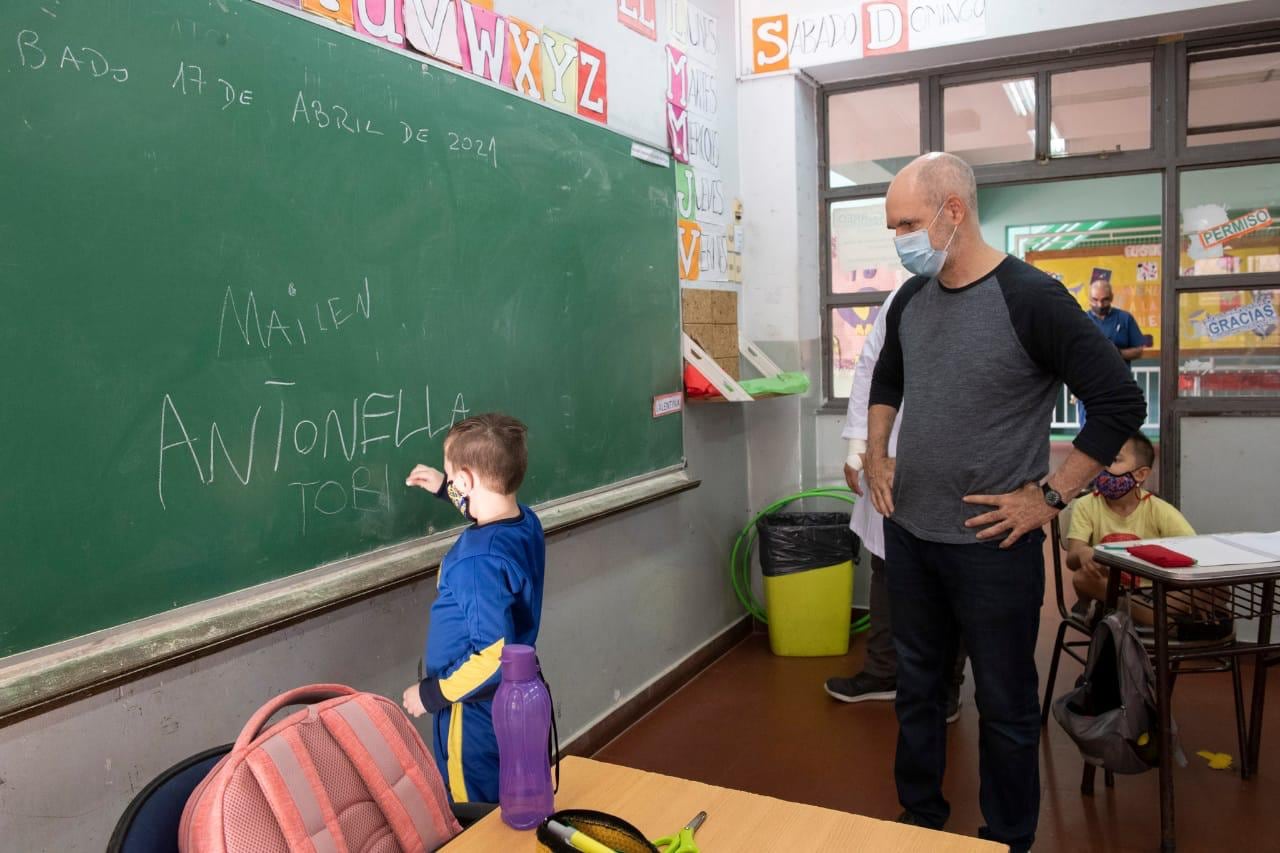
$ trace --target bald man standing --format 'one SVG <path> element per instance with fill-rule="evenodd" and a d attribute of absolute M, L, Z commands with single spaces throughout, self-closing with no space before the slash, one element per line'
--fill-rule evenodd
<path fill-rule="evenodd" d="M 980 234 L 974 176 L 968 165 L 952 155 L 934 153 L 913 160 L 892 182 L 886 198 L 887 223 L 904 266 L 915 275 L 899 291 L 887 313 L 886 331 L 869 398 L 866 472 L 873 503 L 885 516 L 885 559 L 898 664 L 896 709 L 900 727 L 894 771 L 904 822 L 941 829 L 950 815 L 942 791 L 948 670 L 959 634 L 972 662 L 980 722 L 980 803 L 986 823 L 979 836 L 1008 844 L 1015 853 L 1031 848 L 1039 811 L 1038 745 L 1040 732 L 1037 672 L 1034 657 L 1044 585 L 1043 527 L 1109 463 L 1145 417 L 1145 403 L 1122 358 L 1058 281 L 986 244 Z M 1049 473 L 1050 422 L 1060 381 L 1088 405 L 1090 416 L 1063 465 Z M 896 460 L 887 454 L 890 433 L 901 408 Z"/>
<path fill-rule="evenodd" d="M 1089 316 L 1112 344 L 1116 347 L 1131 371 L 1131 362 L 1143 357 L 1145 338 L 1135 318 L 1128 312 L 1113 305 L 1113 289 L 1108 277 L 1096 277 L 1090 282 L 1089 293 L 1090 308 Z M 1078 423 L 1082 427 L 1086 421 L 1086 410 L 1082 402 L 1077 400 Z M 1104 273 L 1109 276 L 1109 271 L 1095 269 L 1095 274 Z"/>

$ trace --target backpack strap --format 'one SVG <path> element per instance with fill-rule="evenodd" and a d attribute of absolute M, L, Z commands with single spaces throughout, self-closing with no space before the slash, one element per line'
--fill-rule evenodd
<path fill-rule="evenodd" d="M 312 760 L 295 729 L 287 728 L 266 740 L 249 754 L 246 761 L 260 787 L 292 853 L 350 853 L 334 809 Z"/>
<path fill-rule="evenodd" d="M 336 704 L 320 713 L 322 722 L 350 759 L 387 820 L 401 848 L 409 853 L 434 849 L 460 832 L 461 828 L 441 800 L 442 790 L 434 791 L 422 768 L 376 699 L 367 695 L 357 695 L 347 701 Z"/>

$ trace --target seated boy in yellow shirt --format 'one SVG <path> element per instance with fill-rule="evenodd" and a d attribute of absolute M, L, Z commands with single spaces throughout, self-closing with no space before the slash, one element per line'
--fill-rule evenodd
<path fill-rule="evenodd" d="M 1105 600 L 1109 570 L 1093 558 L 1093 547 L 1104 542 L 1128 539 L 1147 539 L 1195 535 L 1195 531 L 1180 512 L 1169 503 L 1143 489 L 1142 484 L 1150 475 L 1155 458 L 1154 447 L 1148 438 L 1139 432 L 1126 441 L 1111 465 L 1096 477 L 1093 493 L 1074 502 L 1068 535 L 1067 566 L 1073 571 L 1072 584 L 1082 602 Z M 1130 609 L 1134 622 L 1151 626 L 1154 617 L 1148 607 L 1136 606 Z M 1131 580 L 1124 574 L 1121 581 L 1127 583 Z"/>

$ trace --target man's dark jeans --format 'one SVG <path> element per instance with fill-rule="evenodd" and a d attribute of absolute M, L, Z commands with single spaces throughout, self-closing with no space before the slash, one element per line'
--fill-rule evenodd
<path fill-rule="evenodd" d="M 1033 531 L 1007 550 L 985 542 L 958 546 L 921 540 L 887 518 L 885 522 L 886 557 L 894 638 L 898 659 L 896 710 L 899 722 L 895 775 L 900 802 L 905 809 L 924 822 L 941 829 L 951 811 L 941 789 L 946 759 L 946 705 L 949 670 L 958 634 L 967 649 L 973 671 L 980 722 L 980 805 L 987 824 L 979 835 L 1010 845 L 1015 852 L 1028 849 L 1034 839 L 1039 807 L 1038 747 L 1040 734 L 1038 679 L 1034 656 L 1044 589 L 1043 532 Z"/>

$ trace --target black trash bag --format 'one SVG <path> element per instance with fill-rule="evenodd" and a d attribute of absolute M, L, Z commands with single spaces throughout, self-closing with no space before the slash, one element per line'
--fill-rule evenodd
<path fill-rule="evenodd" d="M 858 538 L 849 527 L 850 514 L 837 512 L 805 512 L 801 513 L 775 513 L 764 516 L 757 523 L 761 566 L 765 576 L 777 576 L 826 567 L 857 559 L 859 544 Z"/>

